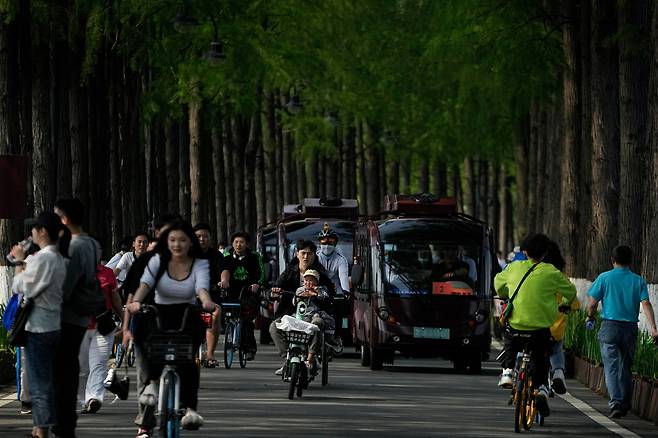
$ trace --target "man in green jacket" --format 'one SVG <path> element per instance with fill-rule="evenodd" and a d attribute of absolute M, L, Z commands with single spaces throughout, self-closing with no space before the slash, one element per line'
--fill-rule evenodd
<path fill-rule="evenodd" d="M 528 260 L 513 262 L 494 278 L 494 285 L 499 297 L 510 298 L 528 271 L 532 270 L 523 283 L 513 300 L 513 309 L 506 328 L 504 338 L 504 347 L 501 362 L 504 369 L 498 386 L 508 389 L 512 387 L 513 370 L 518 352 L 523 350 L 524 343 L 528 341 L 535 365 L 533 376 L 534 386 L 540 388 L 536 400 L 539 411 L 545 416 L 549 415 L 547 386 L 549 366 L 550 327 L 558 317 L 558 307 L 557 294 L 561 295 L 564 304 L 569 304 L 576 296 L 576 288 L 562 273 L 551 264 L 542 262 L 551 241 L 545 234 L 535 234 L 527 237 L 522 244 L 522 249 Z M 531 335 L 524 338 L 518 335 Z"/>

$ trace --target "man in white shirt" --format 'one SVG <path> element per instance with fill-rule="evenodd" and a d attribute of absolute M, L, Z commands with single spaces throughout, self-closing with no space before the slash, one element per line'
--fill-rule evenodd
<path fill-rule="evenodd" d="M 141 231 L 136 233 L 132 243 L 133 251 L 126 252 L 121 258 L 116 266 L 113 270 L 116 277 L 120 285 L 123 283 L 130 268 L 138 256 L 145 252 L 150 238 L 146 232 Z"/>

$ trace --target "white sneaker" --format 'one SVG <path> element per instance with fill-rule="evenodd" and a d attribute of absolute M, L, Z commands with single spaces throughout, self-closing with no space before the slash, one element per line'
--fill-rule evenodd
<path fill-rule="evenodd" d="M 204 422 L 203 417 L 199 415 L 196 411 L 188 407 L 185 414 L 181 420 L 181 427 L 186 430 L 196 430 L 203 426 Z"/>
<path fill-rule="evenodd" d="M 275 375 L 279 376 L 283 375 L 283 372 L 285 368 L 285 364 L 275 371 Z"/>
<path fill-rule="evenodd" d="M 548 402 L 549 394 L 548 388 L 543 385 L 537 390 L 535 397 L 537 408 L 540 414 L 547 418 L 550 414 L 550 411 Z"/>
<path fill-rule="evenodd" d="M 554 392 L 561 395 L 566 393 L 567 391 L 566 387 L 564 371 L 561 369 L 555 369 L 553 373 L 552 386 Z"/>
<path fill-rule="evenodd" d="M 505 389 L 511 389 L 513 386 L 513 369 L 507 368 L 505 370 L 504 368 L 501 377 L 499 381 L 498 386 Z"/>

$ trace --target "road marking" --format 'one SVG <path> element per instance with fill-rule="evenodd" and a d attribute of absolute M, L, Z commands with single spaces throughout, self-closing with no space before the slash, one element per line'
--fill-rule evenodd
<path fill-rule="evenodd" d="M 0 399 L 0 407 L 3 407 L 17 400 L 17 393 L 12 393 L 14 394 L 9 394 L 4 397 Z"/>
<path fill-rule="evenodd" d="M 627 438 L 641 438 L 639 435 L 623 427 L 605 416 L 584 402 L 567 392 L 565 395 L 559 395 L 559 397 L 571 404 L 581 412 L 600 425 L 612 432 L 620 436 Z"/>

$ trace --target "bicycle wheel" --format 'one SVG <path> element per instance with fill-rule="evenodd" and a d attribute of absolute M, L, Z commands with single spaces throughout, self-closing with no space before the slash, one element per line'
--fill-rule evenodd
<path fill-rule="evenodd" d="M 288 396 L 289 400 L 293 400 L 297 383 L 298 383 L 300 371 L 300 362 L 291 362 L 290 365 L 290 370 L 289 374 L 290 378 Z"/>
<path fill-rule="evenodd" d="M 520 376 L 517 381 L 516 385 L 514 389 L 514 421 L 515 419 L 514 427 L 515 433 L 520 433 L 523 428 L 523 418 L 525 407 L 525 399 L 526 393 L 525 389 L 526 385 L 526 381 L 524 377 Z"/>
<path fill-rule="evenodd" d="M 125 355 L 125 349 L 124 349 L 122 344 L 118 343 L 116 347 L 115 360 L 115 368 L 120 368 L 123 362 Z"/>
<path fill-rule="evenodd" d="M 238 351 L 239 363 L 241 368 L 245 368 L 247 363 L 245 352 L 243 344 L 243 340 L 244 336 L 242 336 L 243 325 L 242 321 L 233 327 L 235 327 L 234 344 Z"/>
<path fill-rule="evenodd" d="M 131 341 L 128 347 L 127 353 L 126 356 L 127 363 L 129 367 L 133 367 L 135 363 L 135 350 L 134 346 Z"/>
<path fill-rule="evenodd" d="M 326 344 L 323 339 L 322 345 L 321 356 L 322 377 L 321 382 L 322 386 L 326 386 L 328 383 L 328 365 L 329 359 L 328 348 Z"/>
<path fill-rule="evenodd" d="M 175 403 L 175 375 L 173 372 L 169 372 L 167 376 L 165 377 L 164 382 L 165 387 L 162 392 L 165 398 L 163 402 L 164 409 L 160 413 L 160 430 L 163 438 L 178 438 L 178 422 Z"/>
<path fill-rule="evenodd" d="M 302 397 L 303 391 L 304 389 L 308 388 L 309 378 L 309 371 L 306 365 L 303 363 L 300 364 L 299 381 L 297 387 L 297 397 Z"/>
<path fill-rule="evenodd" d="M 537 412 L 536 402 L 534 395 L 534 389 L 532 383 L 532 378 L 528 378 L 525 389 L 526 393 L 525 398 L 525 404 L 523 414 L 523 428 L 526 430 L 530 430 L 534 423 Z"/>
<path fill-rule="evenodd" d="M 227 323 L 225 332 L 224 351 L 224 360 L 225 368 L 230 369 L 232 365 L 233 359 L 233 326 L 231 323 Z"/>

